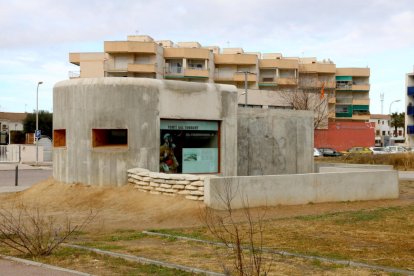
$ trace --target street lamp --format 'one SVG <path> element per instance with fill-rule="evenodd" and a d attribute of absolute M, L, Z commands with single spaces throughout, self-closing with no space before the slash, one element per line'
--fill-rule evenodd
<path fill-rule="evenodd" d="M 244 107 L 247 107 L 248 97 L 248 92 L 247 87 L 248 89 L 247 75 L 250 74 L 254 75 L 256 74 L 248 71 L 236 71 L 236 73 L 243 73 L 244 75 L 244 86 L 245 90 L 244 94 L 245 98 L 245 102 Z"/>
<path fill-rule="evenodd" d="M 389 108 L 389 115 L 391 115 L 391 110 L 392 104 L 396 102 L 400 102 L 402 100 L 395 100 L 391 102 Z"/>
<path fill-rule="evenodd" d="M 37 85 L 36 96 L 36 128 L 35 133 L 36 149 L 36 167 L 38 164 L 38 140 L 36 136 L 36 135 L 38 132 L 38 92 L 39 86 L 44 82 L 40 81 L 39 81 Z"/>

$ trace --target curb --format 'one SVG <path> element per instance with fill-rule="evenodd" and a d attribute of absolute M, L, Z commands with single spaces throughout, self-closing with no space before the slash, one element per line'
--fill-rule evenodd
<path fill-rule="evenodd" d="M 76 275 L 85 276 L 91 276 L 92 274 L 85 273 L 77 271 L 59 267 L 42 263 L 37 262 L 19 258 L 8 256 L 0 254 L 0 258 L 7 260 L 9 260 L 20 263 L 33 266 L 45 268 L 57 271 L 71 273 Z"/>
<path fill-rule="evenodd" d="M 65 244 L 61 244 L 67 247 L 81 249 L 90 251 L 94 252 L 98 254 L 105 255 L 113 257 L 120 258 L 130 261 L 137 262 L 143 264 L 147 264 L 170 268 L 188 272 L 199 274 L 203 274 L 211 276 L 225 276 L 225 274 L 213 272 L 201 269 L 165 262 L 132 255 L 119 253 L 108 251 L 77 245 Z"/>

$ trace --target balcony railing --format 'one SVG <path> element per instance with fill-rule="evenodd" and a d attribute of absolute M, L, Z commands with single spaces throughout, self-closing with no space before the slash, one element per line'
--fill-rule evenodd
<path fill-rule="evenodd" d="M 414 106 L 407 106 L 407 115 L 414 115 Z"/>
<path fill-rule="evenodd" d="M 141 73 L 155 73 L 156 71 L 156 64 L 128 64 L 127 70 L 130 72 Z"/>
<path fill-rule="evenodd" d="M 185 77 L 192 78 L 190 77 L 199 78 L 208 78 L 209 76 L 209 70 L 202 68 L 194 66 L 190 66 L 186 68 L 180 67 L 169 67 L 165 68 L 165 73 L 166 77 L 175 77 L 173 76 L 180 77 Z"/>
<path fill-rule="evenodd" d="M 407 125 L 407 134 L 414 134 L 414 125 Z"/>

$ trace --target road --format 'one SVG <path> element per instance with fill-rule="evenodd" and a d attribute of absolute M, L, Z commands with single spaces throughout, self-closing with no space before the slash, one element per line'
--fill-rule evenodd
<path fill-rule="evenodd" d="M 16 164 L 8 164 L 0 163 L 0 192 L 10 192 L 19 191 L 23 189 L 27 188 L 39 182 L 47 179 L 53 175 L 52 166 L 34 167 L 23 164 L 18 164 L 18 187 L 15 186 L 15 172 Z"/>

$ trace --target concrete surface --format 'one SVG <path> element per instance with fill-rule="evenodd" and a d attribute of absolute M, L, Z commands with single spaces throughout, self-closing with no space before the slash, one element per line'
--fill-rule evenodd
<path fill-rule="evenodd" d="M 30 187 L 31 186 L 52 176 L 52 170 L 51 163 L 39 163 L 39 166 L 34 166 L 27 164 L 5 163 L 0 163 L 0 193 L 15 192 L 21 191 Z M 18 165 L 18 186 L 15 186 L 15 181 L 16 165 Z"/>
<path fill-rule="evenodd" d="M 86 276 L 91 274 L 84 273 L 76 271 L 45 264 L 31 261 L 23 259 L 6 256 L 0 255 L 0 275 L 17 276 L 23 276 L 27 275 L 36 276 L 70 276 L 79 275 Z"/>
<path fill-rule="evenodd" d="M 313 126 L 313 112 L 309 111 L 239 108 L 238 111 L 238 135 L 237 139 L 238 147 L 238 176 L 257 175 L 276 175 L 285 174 L 308 173 L 313 172 L 313 135 L 314 131 Z"/>
<path fill-rule="evenodd" d="M 54 116 L 53 125 L 54 129 L 66 129 L 66 146 L 53 149 L 53 175 L 56 180 L 67 183 L 73 183 L 77 182 L 95 185 L 123 185 L 127 183 L 127 170 L 135 167 L 145 168 L 151 171 L 159 171 L 160 134 L 160 119 L 205 120 L 220 121 L 220 169 L 222 175 L 237 175 L 237 90 L 235 86 L 137 78 L 114 78 L 89 78 L 68 80 L 57 83 L 54 88 Z M 128 146 L 119 148 L 108 147 L 92 148 L 92 128 L 115 129 L 128 129 Z"/>
<path fill-rule="evenodd" d="M 205 181 L 204 201 L 209 207 L 217 209 L 223 209 L 223 203 L 220 199 L 225 195 L 228 194 L 234 197 L 231 203 L 234 208 L 242 208 L 244 203 L 252 207 L 262 206 L 293 205 L 311 203 L 368 200 L 389 199 L 398 198 L 399 194 L 398 172 L 391 170 L 369 170 L 364 171 L 340 172 L 283 175 L 238 177 L 226 177 L 212 178 Z"/>

